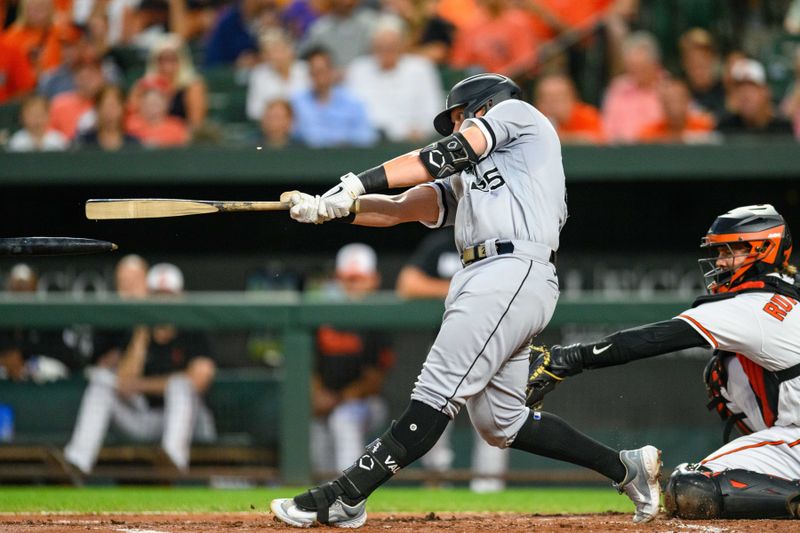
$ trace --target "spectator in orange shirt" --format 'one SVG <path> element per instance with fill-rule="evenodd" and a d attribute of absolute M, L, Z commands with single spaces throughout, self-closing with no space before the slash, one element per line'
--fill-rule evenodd
<path fill-rule="evenodd" d="M 53 0 L 22 0 L 18 18 L 2 36 L 2 40 L 8 45 L 19 48 L 23 53 L 37 76 L 46 70 L 57 67 L 60 63 L 61 57 L 58 27 L 54 23 L 54 11 Z"/>
<path fill-rule="evenodd" d="M 511 7 L 510 0 L 480 0 L 479 4 L 481 8 L 472 23 L 458 30 L 453 48 L 452 63 L 454 67 L 464 69 L 476 67 L 482 71 L 496 72 L 512 77 L 533 68 L 536 55 L 536 41 L 531 30 L 530 17 L 526 12 Z"/>
<path fill-rule="evenodd" d="M 176 147 L 186 145 L 189 140 L 189 131 L 184 121 L 168 114 L 169 96 L 169 83 L 161 78 L 151 77 L 145 79 L 142 83 L 142 93 L 138 112 L 130 117 L 127 122 L 127 132 L 136 137 L 146 146 L 158 148 Z"/>
<path fill-rule="evenodd" d="M 198 75 L 194 67 L 187 47 L 181 38 L 175 34 L 168 34 L 159 38 L 150 50 L 145 77 L 136 84 L 129 95 L 129 110 L 136 114 L 143 92 L 141 85 L 144 80 L 157 76 L 167 82 L 168 114 L 185 122 L 192 128 L 197 128 L 204 122 L 208 108 L 206 87 L 202 77 Z"/>
<path fill-rule="evenodd" d="M 104 80 L 100 65 L 95 61 L 90 60 L 79 62 L 75 72 L 75 90 L 59 94 L 52 99 L 50 113 L 50 126 L 72 140 L 79 134 L 88 130 L 94 126 L 95 118 L 93 108 L 95 97 L 103 86 Z"/>
<path fill-rule="evenodd" d="M 479 15 L 479 4 L 478 0 L 439 0 L 437 7 L 437 14 L 441 17 L 454 25 L 459 30 L 465 29 L 471 25 Z"/>
<path fill-rule="evenodd" d="M 19 48 L 11 44 L 7 44 L 0 40 L 0 104 L 4 103 L 12 99 L 22 96 L 33 89 L 35 85 L 35 77 L 34 73 L 25 57 Z"/>
<path fill-rule="evenodd" d="M 534 16 L 533 26 L 535 34 L 541 39 L 550 40 L 567 31 L 588 28 L 602 19 L 614 0 L 528 0 L 524 4 Z"/>
<path fill-rule="evenodd" d="M 554 125 L 562 142 L 569 143 L 602 143 L 604 139 L 601 119 L 599 111 L 591 105 L 579 101 L 575 85 L 568 76 L 561 74 L 545 75 L 537 85 L 534 104 Z"/>
<path fill-rule="evenodd" d="M 661 96 L 664 118 L 644 128 L 640 136 L 640 142 L 657 143 L 687 143 L 708 142 L 711 138 L 710 134 L 714 126 L 713 119 L 708 115 L 692 109 L 692 95 L 686 83 L 679 79 L 671 79 L 664 82 L 661 88 Z"/>
<path fill-rule="evenodd" d="M 661 64 L 659 47 L 654 37 L 646 32 L 636 32 L 624 39 L 622 48 L 624 73 L 613 79 L 606 93 L 602 108 L 603 121 L 606 138 L 611 142 L 629 143 L 636 142 L 644 127 L 661 120 L 663 116 L 659 87 L 664 76 Z"/>

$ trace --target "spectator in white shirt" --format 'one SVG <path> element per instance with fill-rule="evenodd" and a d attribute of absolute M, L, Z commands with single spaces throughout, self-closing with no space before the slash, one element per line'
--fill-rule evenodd
<path fill-rule="evenodd" d="M 296 59 L 293 43 L 287 34 L 279 29 L 271 29 L 264 33 L 260 39 L 260 43 L 262 63 L 258 64 L 252 71 L 249 79 L 247 101 L 247 116 L 253 120 L 260 120 L 268 103 L 277 99 L 288 100 L 291 94 L 310 87 L 307 65 L 302 61 Z"/>
<path fill-rule="evenodd" d="M 21 120 L 23 128 L 10 137 L 7 150 L 17 152 L 42 151 L 62 151 L 68 147 L 69 142 L 65 136 L 56 130 L 48 129 L 49 118 L 48 105 L 44 97 L 37 95 L 33 95 L 24 100 L 21 110 Z"/>
<path fill-rule="evenodd" d="M 394 17 L 384 17 L 377 23 L 372 39 L 372 54 L 356 58 L 348 68 L 346 83 L 365 105 L 370 122 L 389 140 L 395 142 L 413 142 L 424 141 L 435 134 L 432 121 L 444 99 L 440 78 L 434 64 L 427 58 L 406 53 L 407 38 L 403 21 Z"/>

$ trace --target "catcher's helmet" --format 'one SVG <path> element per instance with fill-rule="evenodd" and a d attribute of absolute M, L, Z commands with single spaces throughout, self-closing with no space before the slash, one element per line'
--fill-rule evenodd
<path fill-rule="evenodd" d="M 494 105 L 505 100 L 519 98 L 521 93 L 519 86 L 509 78 L 502 75 L 490 73 L 485 73 L 468 77 L 453 86 L 446 99 L 445 109 L 434 118 L 434 127 L 441 135 L 449 135 L 453 133 L 454 124 L 450 116 L 451 110 L 464 105 L 464 118 L 472 118 L 478 110 L 484 107 L 488 110 Z"/>
<path fill-rule="evenodd" d="M 699 260 L 707 288 L 712 293 L 726 292 L 744 281 L 780 270 L 787 266 L 792 250 L 791 234 L 783 217 L 768 203 L 737 208 L 716 218 L 706 234 L 701 240 L 701 248 L 709 249 L 711 253 L 709 258 Z M 737 266 L 717 266 L 719 247 L 727 247 L 730 257 L 745 256 L 745 261 Z M 740 243 L 747 245 L 745 250 L 737 252 L 731 246 Z"/>

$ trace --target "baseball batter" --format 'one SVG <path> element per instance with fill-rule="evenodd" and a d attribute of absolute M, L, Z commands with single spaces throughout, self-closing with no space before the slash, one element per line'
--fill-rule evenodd
<path fill-rule="evenodd" d="M 488 443 L 498 447 L 511 447 L 589 467 L 612 479 L 636 503 L 635 521 L 649 521 L 657 513 L 659 498 L 659 452 L 654 447 L 618 452 L 578 432 L 555 415 L 532 411 L 524 405 L 529 343 L 550 321 L 559 295 L 554 256 L 559 244 L 559 233 L 567 217 L 565 183 L 558 136 L 548 121 L 537 109 L 519 99 L 519 87 L 507 77 L 484 73 L 461 81 L 449 93 L 445 110 L 434 119 L 434 127 L 445 137 L 420 150 L 399 157 L 357 175 L 350 173 L 321 197 L 298 193 L 292 198 L 291 218 L 304 223 L 320 223 L 343 216 L 362 226 L 388 226 L 416 220 L 430 227 L 454 225 L 455 243 L 465 267 L 453 276 L 441 327 L 412 392 L 408 408 L 339 478 L 290 499 L 274 499 L 270 508 L 280 520 L 301 528 L 317 522 L 344 527 L 359 527 L 366 521 L 366 497 L 401 469 L 425 454 L 435 443 L 451 420 L 465 404 L 474 427 Z M 368 194 L 386 189 L 412 187 L 400 195 Z"/>
<path fill-rule="evenodd" d="M 744 435 L 713 452 L 698 463 L 680 465 L 671 476 L 667 486 L 665 502 L 669 512 L 683 518 L 760 518 L 799 517 L 800 493 L 800 309 L 800 292 L 795 284 L 796 269 L 788 263 L 792 248 L 791 235 L 783 217 L 770 205 L 755 205 L 735 209 L 715 219 L 700 246 L 712 250 L 711 258 L 701 260 L 710 294 L 698 298 L 692 307 L 671 320 L 622 331 L 594 343 L 552 347 L 547 361 L 544 353 L 533 364 L 528 403 L 534 405 L 563 378 L 586 369 L 610 366 L 690 347 L 706 347 L 716 350 L 703 375 L 714 407 L 728 422 L 728 431 L 735 423 Z"/>

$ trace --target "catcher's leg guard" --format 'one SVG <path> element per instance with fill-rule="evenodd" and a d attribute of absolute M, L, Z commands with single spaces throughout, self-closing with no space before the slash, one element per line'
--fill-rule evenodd
<path fill-rule="evenodd" d="M 698 465 L 682 464 L 672 473 L 666 487 L 664 505 L 669 515 L 687 519 L 730 518 L 786 518 L 796 516 L 800 494 L 800 482 L 787 480 L 773 476 L 740 469 L 733 469 L 720 472 L 713 472 Z"/>

